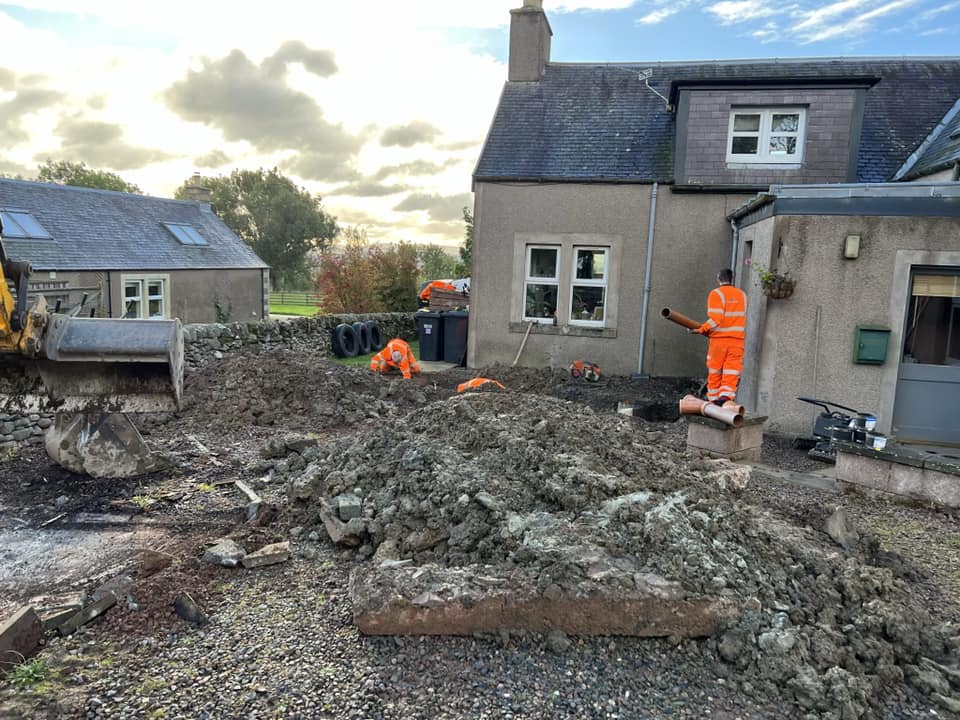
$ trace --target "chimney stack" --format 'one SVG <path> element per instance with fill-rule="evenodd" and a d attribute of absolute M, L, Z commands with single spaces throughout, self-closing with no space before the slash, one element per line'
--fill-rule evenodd
<path fill-rule="evenodd" d="M 185 187 L 185 193 L 188 200 L 200 203 L 210 203 L 212 199 L 212 190 L 202 185 L 202 176 L 197 172 L 195 172 Z"/>
<path fill-rule="evenodd" d="M 512 82 L 525 82 L 540 81 L 546 63 L 550 61 L 550 46 L 552 31 L 542 7 L 542 0 L 524 0 L 521 8 L 511 10 L 511 21 L 508 78 Z"/>

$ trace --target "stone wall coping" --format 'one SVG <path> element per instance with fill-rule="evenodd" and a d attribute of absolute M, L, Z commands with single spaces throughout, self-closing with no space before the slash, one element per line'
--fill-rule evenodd
<path fill-rule="evenodd" d="M 960 477 L 960 448 L 957 452 L 958 458 L 954 460 L 942 454 L 929 454 L 917 449 L 902 446 L 895 443 L 889 444 L 882 450 L 876 450 L 868 446 L 840 441 L 834 441 L 837 448 L 838 453 L 845 453 L 918 468 L 931 470 Z"/>
<path fill-rule="evenodd" d="M 769 416 L 745 416 L 743 424 L 739 429 L 719 421 L 715 419 L 699 415 L 684 415 L 688 422 L 704 425 L 711 428 L 724 431 L 732 431 L 756 425 L 763 425 L 767 420 Z"/>

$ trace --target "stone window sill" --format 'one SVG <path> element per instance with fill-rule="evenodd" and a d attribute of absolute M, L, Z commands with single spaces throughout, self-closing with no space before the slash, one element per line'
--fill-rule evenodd
<path fill-rule="evenodd" d="M 559 335 L 577 337 L 612 338 L 617 338 L 617 328 L 600 328 L 563 325 L 558 325 L 534 323 L 529 334 Z M 528 322 L 509 322 L 509 333 L 527 333 Z"/>

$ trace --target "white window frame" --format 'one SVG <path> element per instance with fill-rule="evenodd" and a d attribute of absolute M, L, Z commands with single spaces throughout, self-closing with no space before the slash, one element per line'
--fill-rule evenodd
<path fill-rule="evenodd" d="M 527 287 L 532 284 L 539 285 L 554 285 L 557 289 L 557 313 L 561 307 L 560 288 L 560 272 L 562 256 L 562 249 L 560 245 L 531 244 L 526 246 L 525 257 L 525 277 L 523 289 L 522 306 L 523 320 L 540 324 L 555 324 L 554 317 L 544 318 L 526 316 Z M 553 278 L 537 277 L 531 276 L 531 268 L 532 254 L 533 250 L 552 250 L 556 253 L 555 272 Z"/>
<path fill-rule="evenodd" d="M 799 165 L 803 161 L 806 127 L 806 107 L 733 107 L 730 112 L 728 127 L 726 159 L 728 163 L 791 165 Z M 771 154 L 769 150 L 770 137 L 795 137 L 797 141 L 797 152 L 792 155 Z M 772 132 L 772 119 L 774 114 L 799 114 L 797 132 Z M 754 154 L 745 153 L 735 154 L 732 151 L 734 137 L 758 137 L 758 152 Z M 734 122 L 737 115 L 760 115 L 760 126 L 758 131 L 734 131 Z"/>
<path fill-rule="evenodd" d="M 122 318 L 126 318 L 126 288 L 130 285 L 136 284 L 139 289 L 140 312 L 138 317 L 129 319 L 169 319 L 171 302 L 170 295 L 170 276 L 166 274 L 145 274 L 141 275 L 121 275 L 121 301 L 123 308 Z M 157 298 L 149 295 L 149 284 L 159 282 L 163 285 L 160 298 L 162 302 L 162 316 L 156 317 L 149 317 L 149 304 L 151 297 Z"/>
<path fill-rule="evenodd" d="M 572 265 L 570 280 L 569 296 L 567 306 L 567 322 L 571 325 L 587 327 L 597 327 L 602 328 L 606 326 L 609 303 L 609 276 L 611 253 L 611 248 L 606 246 L 597 246 L 575 245 L 573 249 Z M 593 320 L 573 319 L 574 286 L 597 287 L 603 288 L 603 320 Z M 604 252 L 604 274 L 602 279 L 580 279 L 576 278 L 578 255 L 580 251 Z"/>

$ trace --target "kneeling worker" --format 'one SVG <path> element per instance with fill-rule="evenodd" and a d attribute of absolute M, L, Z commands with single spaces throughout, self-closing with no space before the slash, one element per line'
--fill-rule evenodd
<path fill-rule="evenodd" d="M 721 406 L 726 402 L 735 400 L 743 364 L 747 295 L 733 284 L 733 271 L 725 267 L 717 275 L 718 287 L 712 290 L 708 298 L 708 320 L 698 328 L 689 332 L 708 335 L 709 343 L 706 361 L 707 371 L 707 400 Z"/>
<path fill-rule="evenodd" d="M 370 369 L 375 372 L 385 373 L 393 369 L 399 369 L 404 379 L 410 379 L 412 374 L 420 374 L 420 367 L 412 351 L 407 343 L 398 337 L 390 340 L 380 352 L 372 356 L 370 362 Z"/>

